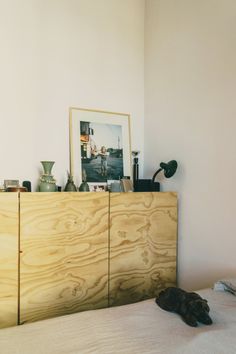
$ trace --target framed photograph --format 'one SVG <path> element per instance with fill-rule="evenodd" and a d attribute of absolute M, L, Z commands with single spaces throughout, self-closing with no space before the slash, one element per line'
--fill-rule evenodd
<path fill-rule="evenodd" d="M 4 185 L 5 189 L 12 187 L 17 187 L 15 188 L 19 187 L 19 180 L 4 180 Z"/>
<path fill-rule="evenodd" d="M 90 191 L 95 192 L 103 192 L 108 191 L 108 188 L 107 183 L 89 183 L 89 185 Z"/>
<path fill-rule="evenodd" d="M 89 184 L 92 183 L 93 185 L 106 184 L 108 180 L 119 180 L 126 176 L 131 176 L 131 154 L 130 131 L 130 116 L 127 114 L 110 112 L 71 107 L 69 112 L 70 130 L 70 171 L 74 178 L 75 183 L 78 187 L 85 178 Z"/>

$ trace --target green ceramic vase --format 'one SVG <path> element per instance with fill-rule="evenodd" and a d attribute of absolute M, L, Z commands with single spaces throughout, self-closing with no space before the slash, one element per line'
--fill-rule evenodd
<path fill-rule="evenodd" d="M 68 172 L 68 178 L 64 191 L 70 192 L 72 191 L 76 192 L 77 190 L 76 186 L 75 185 L 73 179 L 73 175 L 72 177 L 71 173 Z"/>
<path fill-rule="evenodd" d="M 85 169 L 83 169 L 82 172 L 82 182 L 79 188 L 79 191 L 82 192 L 86 192 L 90 191 L 89 186 L 87 182 L 87 174 Z"/>
<path fill-rule="evenodd" d="M 41 176 L 40 178 L 39 189 L 40 192 L 55 192 L 56 190 L 56 181 L 51 173 L 52 168 L 55 162 L 53 161 L 41 161 L 41 163 L 43 167 L 44 172 Z"/>

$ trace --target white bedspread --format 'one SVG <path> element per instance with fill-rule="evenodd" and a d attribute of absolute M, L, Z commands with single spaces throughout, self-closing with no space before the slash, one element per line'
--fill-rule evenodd
<path fill-rule="evenodd" d="M 133 354 L 173 354 L 236 354 L 236 297 L 229 293 L 217 292 L 209 289 L 197 292 L 208 300 L 211 310 L 210 314 L 213 320 L 213 325 L 209 326 L 200 325 L 197 329 L 187 326 L 178 315 L 164 311 L 158 307 L 153 299 L 130 305 L 100 310 L 84 312 L 11 328 L 0 330 L 0 354 L 85 354 L 89 353 L 108 354 L 116 353 Z"/>

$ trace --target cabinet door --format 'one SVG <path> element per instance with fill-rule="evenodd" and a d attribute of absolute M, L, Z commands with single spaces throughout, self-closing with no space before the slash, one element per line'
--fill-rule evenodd
<path fill-rule="evenodd" d="M 20 199 L 20 215 L 21 219 L 20 230 L 20 323 L 28 322 L 90 309 L 102 308 L 108 306 L 108 193 L 89 193 L 63 192 L 61 193 L 22 193 Z"/>
<path fill-rule="evenodd" d="M 17 325 L 18 301 L 18 193 L 0 193 L 0 328 L 2 328 Z"/>
<path fill-rule="evenodd" d="M 120 305 L 135 302 L 156 296 L 162 288 L 169 286 L 174 286 L 176 283 L 176 249 L 177 227 L 177 198 L 175 193 L 117 193 L 111 194 L 110 205 L 110 262 L 109 305 Z"/>

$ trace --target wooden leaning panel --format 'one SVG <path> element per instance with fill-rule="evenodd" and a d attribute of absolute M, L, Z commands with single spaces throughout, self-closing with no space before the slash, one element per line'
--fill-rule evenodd
<path fill-rule="evenodd" d="M 116 193 L 110 195 L 110 268 L 109 301 L 109 305 L 120 305 L 134 302 L 157 296 L 160 290 L 168 286 L 176 286 L 176 253 L 177 231 L 177 197 L 175 193 L 151 193 L 124 193 L 120 194 Z"/>
<path fill-rule="evenodd" d="M 74 193 L 66 192 L 64 193 L 21 193 L 20 212 L 21 225 L 20 230 L 21 239 L 20 254 L 20 323 L 43 319 L 89 309 L 96 309 L 108 306 L 108 210 L 109 193 Z"/>
<path fill-rule="evenodd" d="M 0 328 L 1 328 L 17 325 L 18 305 L 18 193 L 1 193 L 0 196 Z"/>

